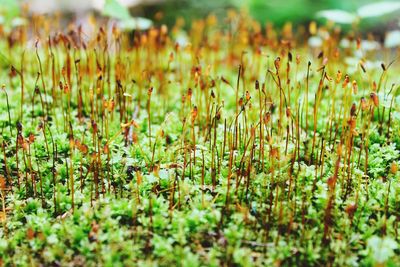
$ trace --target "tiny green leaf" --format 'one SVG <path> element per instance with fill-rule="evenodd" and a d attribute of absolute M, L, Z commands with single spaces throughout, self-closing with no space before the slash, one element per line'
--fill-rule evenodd
<path fill-rule="evenodd" d="M 391 48 L 395 47 L 400 46 L 400 30 L 397 30 L 393 31 L 387 32 L 384 43 L 385 47 L 390 48 Z"/>
<path fill-rule="evenodd" d="M 322 17 L 334 22 L 342 24 L 351 24 L 356 21 L 357 17 L 352 13 L 346 11 L 335 9 L 333 10 L 324 10 L 317 13 L 317 17 Z"/>
<path fill-rule="evenodd" d="M 119 27 L 122 29 L 127 30 L 146 30 L 150 28 L 152 26 L 153 22 L 150 20 L 145 18 L 139 17 L 134 17 L 122 21 L 119 23 Z"/>
<path fill-rule="evenodd" d="M 122 20 L 127 20 L 131 18 L 130 14 L 128 9 L 122 5 L 116 0 L 106 0 L 103 10 L 103 15 Z"/>
<path fill-rule="evenodd" d="M 400 2 L 392 2 L 389 1 L 385 2 L 381 2 L 364 5 L 357 10 L 358 15 L 362 18 L 382 16 L 400 10 Z"/>

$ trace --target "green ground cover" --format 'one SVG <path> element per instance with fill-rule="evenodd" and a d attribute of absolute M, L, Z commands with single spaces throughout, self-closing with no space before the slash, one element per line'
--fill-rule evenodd
<path fill-rule="evenodd" d="M 1 91 L 0 118 L 0 190 L 1 194 L 0 263 L 5 266 L 137 266 L 321 266 L 399 266 L 400 185 L 398 168 L 400 157 L 400 103 L 398 50 L 384 48 L 370 39 L 369 43 L 354 30 L 346 34 L 334 25 L 294 29 L 288 24 L 281 29 L 266 28 L 241 13 L 229 12 L 222 29 L 214 16 L 195 22 L 187 33 L 179 22 L 171 30 L 165 27 L 127 34 L 114 27 L 100 27 L 93 21 L 93 33 L 88 33 L 73 25 L 59 31 L 54 19 L 34 17 L 31 24 L 14 27 L 0 39 L 1 63 L 0 82 L 4 84 Z"/>

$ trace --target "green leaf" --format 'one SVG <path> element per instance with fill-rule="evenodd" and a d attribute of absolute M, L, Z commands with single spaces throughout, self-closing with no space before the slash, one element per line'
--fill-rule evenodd
<path fill-rule="evenodd" d="M 124 30 L 146 30 L 150 28 L 153 24 L 154 23 L 150 20 L 145 18 L 139 17 L 133 17 L 135 18 L 130 18 L 122 21 L 119 23 L 119 27 Z"/>
<path fill-rule="evenodd" d="M 387 1 L 389 2 L 381 2 L 364 5 L 357 10 L 358 15 L 363 18 L 370 17 L 374 17 L 381 16 L 400 10 L 400 2 L 391 2 Z"/>
<path fill-rule="evenodd" d="M 386 34 L 385 41 L 384 43 L 385 47 L 391 48 L 395 47 L 400 46 L 400 31 L 398 30 L 394 30 L 396 31 L 391 31 Z"/>
<path fill-rule="evenodd" d="M 350 24 L 354 23 L 357 19 L 356 15 L 355 15 L 352 13 L 345 11 L 337 9 L 333 9 L 331 10 L 324 10 L 317 13 L 317 17 L 322 17 L 334 22 L 342 24 Z"/>
<path fill-rule="evenodd" d="M 122 20 L 127 20 L 131 19 L 131 16 L 128 9 L 122 5 L 116 0 L 106 0 L 103 10 L 102 14 L 109 17 Z"/>
<path fill-rule="evenodd" d="M 8 19 L 11 19 L 16 17 L 19 16 L 20 12 L 20 10 L 19 1 L 15 0 L 0 0 L 0 13 Z"/>
<path fill-rule="evenodd" d="M 383 263 L 387 261 L 391 257 L 395 255 L 394 250 L 397 249 L 398 245 L 397 245 L 396 241 L 389 237 L 379 238 L 381 237 L 376 236 L 372 236 L 367 242 L 370 253 L 371 253 L 374 260 L 375 261 L 379 263 Z"/>

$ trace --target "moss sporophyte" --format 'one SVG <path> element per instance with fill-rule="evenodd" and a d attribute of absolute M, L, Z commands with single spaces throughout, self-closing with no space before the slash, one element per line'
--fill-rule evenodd
<path fill-rule="evenodd" d="M 395 266 L 399 265 L 400 182 L 398 169 L 400 157 L 399 71 L 398 50 L 381 46 L 374 50 L 366 50 L 363 41 L 377 39 L 372 33 L 366 36 L 355 26 L 349 31 L 342 31 L 338 25 L 310 23 L 309 27 L 286 24 L 280 28 L 261 24 L 242 12 L 230 11 L 226 18 L 219 21 L 215 16 L 193 21 L 184 28 L 181 20 L 171 27 L 155 26 L 143 31 L 126 32 L 115 25 L 91 18 L 90 29 L 72 23 L 62 29 L 58 16 L 33 16 L 30 23 L 16 26 L 0 32 L 1 68 L 0 77 L 1 87 L 0 191 L 1 195 L 0 265 L 111 265 L 119 263 L 124 266 L 148 265 L 223 266 L 315 266 Z"/>

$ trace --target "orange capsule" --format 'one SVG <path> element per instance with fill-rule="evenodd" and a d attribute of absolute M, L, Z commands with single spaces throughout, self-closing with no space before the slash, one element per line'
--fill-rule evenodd
<path fill-rule="evenodd" d="M 87 154 L 88 152 L 88 146 L 86 144 L 82 144 L 79 149 L 83 154 Z"/>
<path fill-rule="evenodd" d="M 334 51 L 334 54 L 333 55 L 335 59 L 338 59 L 340 57 L 340 53 L 339 49 L 336 48 Z"/>
<path fill-rule="evenodd" d="M 342 73 L 339 69 L 336 76 L 336 83 L 339 83 L 341 79 L 342 75 Z"/>
<path fill-rule="evenodd" d="M 300 63 L 300 59 L 301 59 L 300 55 L 297 55 L 296 58 L 296 64 L 299 64 Z"/>
<path fill-rule="evenodd" d="M 280 67 L 280 61 L 281 61 L 280 57 L 277 57 L 274 62 L 275 67 L 276 71 L 279 71 Z"/>
<path fill-rule="evenodd" d="M 291 111 L 290 107 L 287 107 L 286 110 L 286 116 L 289 118 L 291 115 Z"/>
<path fill-rule="evenodd" d="M 64 93 L 69 93 L 70 89 L 69 91 L 69 87 L 68 84 L 65 84 L 64 87 Z"/>
<path fill-rule="evenodd" d="M 371 100 L 372 100 L 375 107 L 378 107 L 379 103 L 379 99 L 377 95 L 375 93 L 371 93 L 370 96 Z"/>
<path fill-rule="evenodd" d="M 252 98 L 251 97 L 249 93 L 249 91 L 246 91 L 246 101 L 248 101 Z"/>
<path fill-rule="evenodd" d="M 255 127 L 251 127 L 251 136 L 254 137 L 256 132 L 256 128 Z"/>
<path fill-rule="evenodd" d="M 29 142 L 29 143 L 33 143 L 35 140 L 35 135 L 32 133 L 30 133 L 28 138 Z"/>
<path fill-rule="evenodd" d="M 192 115 L 191 113 L 192 117 L 192 121 L 193 123 L 196 118 L 198 114 L 197 115 L 198 111 L 197 106 L 193 106 L 195 107 L 192 109 Z"/>
<path fill-rule="evenodd" d="M 348 84 L 350 80 L 349 76 L 346 74 L 345 77 L 344 81 L 342 85 L 342 88 L 345 88 Z"/>
<path fill-rule="evenodd" d="M 108 144 L 105 144 L 103 150 L 104 154 L 109 154 L 109 148 Z"/>
<path fill-rule="evenodd" d="M 6 189 L 6 179 L 4 178 L 5 177 L 0 175 L 0 189 L 2 190 Z"/>
<path fill-rule="evenodd" d="M 69 141 L 70 145 L 70 148 L 73 150 L 75 147 L 75 141 L 71 136 Z"/>
<path fill-rule="evenodd" d="M 338 146 L 337 151 L 338 155 L 341 155 L 343 151 L 343 145 L 340 143 Z"/>
<path fill-rule="evenodd" d="M 132 139 L 132 142 L 136 144 L 138 141 L 138 137 L 137 133 L 133 132 L 132 133 L 132 137 L 131 135 Z"/>
<path fill-rule="evenodd" d="M 279 152 L 277 148 L 272 148 L 270 152 L 270 156 L 277 159 L 279 158 Z"/>
<path fill-rule="evenodd" d="M 354 117 L 353 117 L 349 119 L 347 123 L 348 123 L 350 130 L 350 131 L 354 131 L 356 127 L 356 121 Z"/>
<path fill-rule="evenodd" d="M 135 127 L 135 128 L 139 128 L 139 124 L 134 120 L 132 120 L 131 123 L 131 125 Z"/>
<path fill-rule="evenodd" d="M 390 172 L 393 174 L 396 174 L 398 170 L 398 166 L 396 162 L 394 160 L 391 164 L 390 168 Z"/>
<path fill-rule="evenodd" d="M 239 100 L 238 104 L 240 104 L 238 105 L 242 107 L 244 105 L 243 98 L 242 96 Z"/>
<path fill-rule="evenodd" d="M 361 103 L 361 108 L 364 112 L 368 107 L 368 105 L 366 100 L 363 96 L 360 101 Z"/>
<path fill-rule="evenodd" d="M 358 93 L 358 86 L 356 81 L 354 79 L 352 83 L 353 93 L 356 94 Z"/>
<path fill-rule="evenodd" d="M 142 180 L 142 174 L 138 171 L 136 171 L 137 183 L 139 186 L 141 184 Z"/>
<path fill-rule="evenodd" d="M 357 49 L 360 49 L 361 47 L 361 40 L 362 39 L 358 38 L 357 37 L 356 42 Z"/>

